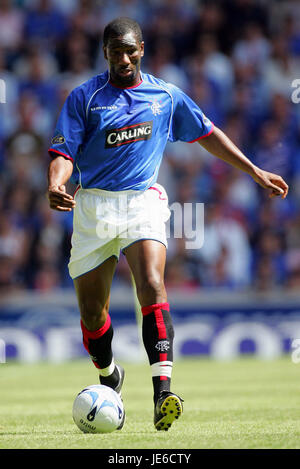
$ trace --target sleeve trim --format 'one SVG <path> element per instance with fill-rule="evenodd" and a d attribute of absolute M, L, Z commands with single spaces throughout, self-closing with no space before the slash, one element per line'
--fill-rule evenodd
<path fill-rule="evenodd" d="M 212 127 L 208 133 L 197 138 L 193 140 L 188 142 L 189 143 L 193 143 L 199 140 L 208 136 L 213 132 L 214 128 L 214 124 L 212 122 Z"/>
<path fill-rule="evenodd" d="M 62 152 L 55 149 L 50 148 L 49 150 L 48 148 L 48 152 L 50 156 L 52 156 L 51 153 L 56 153 L 58 157 L 59 156 L 62 156 L 67 159 L 72 160 L 70 161 L 74 162 L 74 159 L 70 156 Z"/>

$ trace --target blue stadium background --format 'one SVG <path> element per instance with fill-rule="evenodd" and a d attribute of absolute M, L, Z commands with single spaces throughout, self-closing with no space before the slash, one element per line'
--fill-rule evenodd
<path fill-rule="evenodd" d="M 210 119 L 218 126 L 259 166 L 282 175 L 291 187 L 287 200 L 272 199 L 247 176 L 210 155 L 198 144 L 174 143 L 167 146 L 159 180 L 168 191 L 170 203 L 203 202 L 205 206 L 205 243 L 200 250 L 185 250 L 185 239 L 169 239 L 166 284 L 178 331 L 178 355 L 210 354 L 220 358 L 246 352 L 254 352 L 268 359 L 291 350 L 292 338 L 300 338 L 300 124 L 300 95 L 294 85 L 300 78 L 300 7 L 298 1 L 234 0 L 214 1 L 184 0 L 0 0 L 0 78 L 6 84 L 6 104 L 0 103 L 0 334 L 7 345 L 6 355 L 29 361 L 44 358 L 60 360 L 84 354 L 80 342 L 76 301 L 67 269 L 72 229 L 72 214 L 61 214 L 50 210 L 45 196 L 48 159 L 47 150 L 59 111 L 68 93 L 88 78 L 107 69 L 101 50 L 101 36 L 106 23 L 117 16 L 128 16 L 140 21 L 146 43 L 142 70 L 176 84 L 194 99 Z M 121 257 L 113 284 L 112 313 L 118 331 L 116 345 L 119 355 L 129 359 L 142 356 L 136 330 L 131 279 L 125 259 Z M 69 342 L 69 352 L 61 345 Z M 216 347 L 216 339 L 224 345 Z"/>

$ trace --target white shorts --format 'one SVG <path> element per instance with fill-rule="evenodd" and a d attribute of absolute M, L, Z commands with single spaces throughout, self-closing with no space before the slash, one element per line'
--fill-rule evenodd
<path fill-rule="evenodd" d="M 74 210 L 72 244 L 70 261 L 68 265 L 70 275 L 73 279 L 88 272 L 101 264 L 107 259 L 114 255 L 119 260 L 120 251 L 139 240 L 146 239 L 151 239 L 159 241 L 167 247 L 166 222 L 170 216 L 170 211 L 168 207 L 168 197 L 162 185 L 157 184 L 145 191 L 122 191 L 114 192 L 97 189 L 80 189 L 75 193 L 76 206 Z"/>

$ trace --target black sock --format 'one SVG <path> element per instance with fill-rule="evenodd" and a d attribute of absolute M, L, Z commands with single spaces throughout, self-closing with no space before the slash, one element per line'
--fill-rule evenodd
<path fill-rule="evenodd" d="M 171 376 L 173 361 L 173 345 L 174 331 L 168 303 L 163 303 L 142 307 L 143 320 L 142 331 L 143 341 L 152 371 L 152 378 L 154 394 L 154 400 L 155 402 L 161 391 L 170 391 Z"/>
<path fill-rule="evenodd" d="M 113 335 L 113 328 L 112 328 L 110 316 L 108 314 L 105 324 L 99 329 L 95 331 L 88 331 L 81 320 L 81 327 L 83 335 L 83 343 L 85 348 L 89 354 L 96 368 L 100 370 L 109 367 L 112 363 L 113 360 L 112 347 L 111 347 Z"/>
<path fill-rule="evenodd" d="M 170 391 L 170 389 L 171 379 L 167 377 L 165 380 L 161 380 L 160 378 L 162 377 L 159 376 L 154 376 L 156 377 L 152 377 L 153 388 L 154 392 L 153 398 L 154 402 L 156 402 L 158 398 L 161 391 Z"/>

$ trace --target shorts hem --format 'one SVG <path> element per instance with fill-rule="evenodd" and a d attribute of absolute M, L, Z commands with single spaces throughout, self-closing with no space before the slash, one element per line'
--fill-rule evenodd
<path fill-rule="evenodd" d="M 125 254 L 124 251 L 126 249 L 137 242 L 145 240 L 151 240 L 159 242 L 165 246 L 167 249 L 167 243 L 159 239 L 155 238 L 145 237 L 147 238 L 143 238 L 137 239 L 129 243 L 128 245 L 121 249 L 121 251 L 124 255 Z"/>
<path fill-rule="evenodd" d="M 109 256 L 106 259 L 102 260 L 99 264 L 92 268 L 74 277 L 69 273 L 69 274 L 73 281 L 74 280 L 90 272 L 91 272 L 102 265 L 103 263 L 112 257 L 115 257 L 117 260 L 118 261 L 119 259 L 117 255 L 113 254 Z"/>

